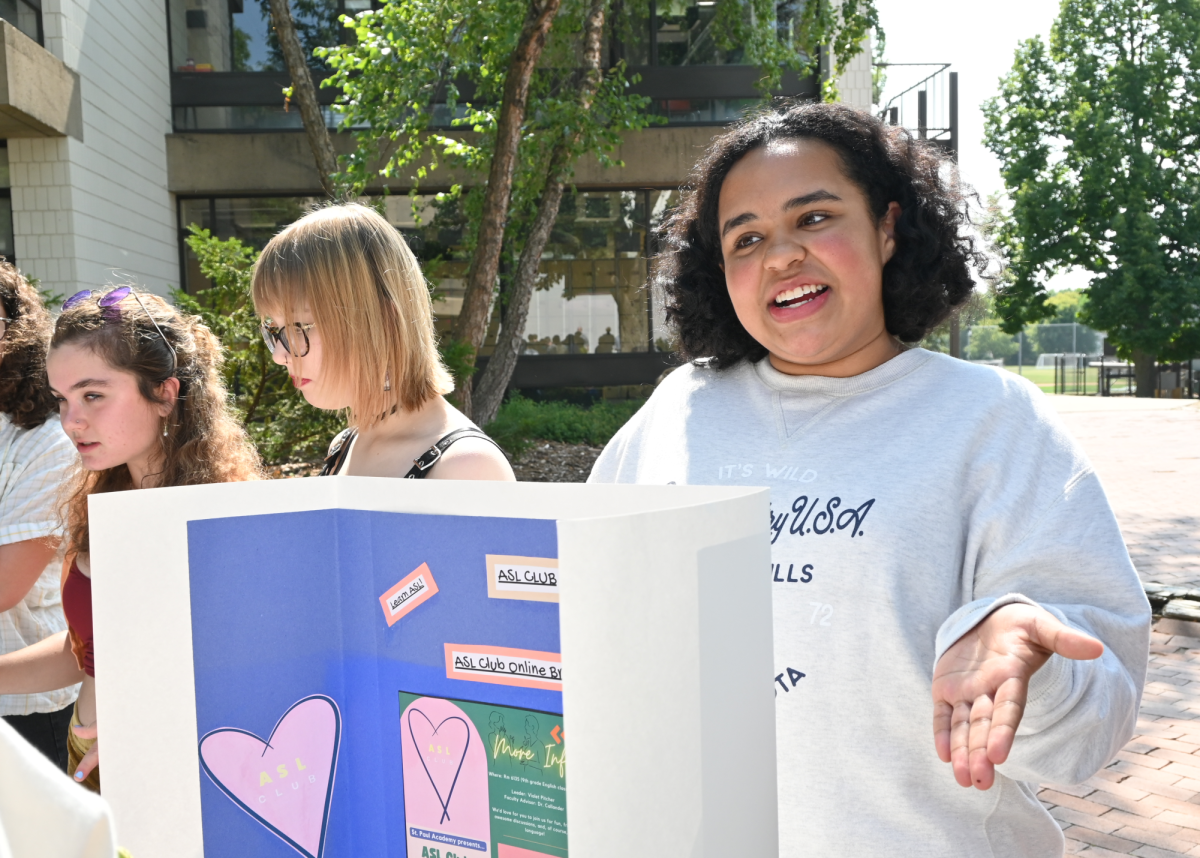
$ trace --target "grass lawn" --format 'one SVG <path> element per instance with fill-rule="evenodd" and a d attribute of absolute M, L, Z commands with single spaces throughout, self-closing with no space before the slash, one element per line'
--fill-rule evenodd
<path fill-rule="evenodd" d="M 1034 383 L 1045 393 L 1054 393 L 1054 375 L 1055 371 L 1053 367 L 1046 367 L 1040 368 L 1027 366 L 1021 369 L 1020 374 Z M 1069 388 L 1065 393 L 1081 393 L 1092 394 L 1096 393 L 1097 377 L 1097 370 L 1089 368 L 1086 373 L 1086 382 L 1084 390 L 1080 391 Z M 1122 380 L 1114 380 L 1112 394 L 1124 393 L 1128 382 Z M 1075 371 L 1068 371 L 1067 376 L 1068 384 L 1074 383 Z M 1005 370 L 1018 374 L 1018 368 L 1014 366 L 1005 366 Z"/>
<path fill-rule="evenodd" d="M 1046 393 L 1054 393 L 1054 367 L 1039 368 L 1026 366 L 1018 371 L 1018 367 L 1005 365 L 1004 369 L 1015 374 L 1019 374 L 1031 381 Z M 1089 372 L 1089 381 L 1094 384 L 1095 372 Z"/>

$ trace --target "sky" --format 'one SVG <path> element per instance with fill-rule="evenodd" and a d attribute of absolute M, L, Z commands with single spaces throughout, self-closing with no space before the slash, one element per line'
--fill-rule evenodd
<path fill-rule="evenodd" d="M 950 70 L 959 72 L 960 164 L 962 178 L 979 192 L 981 200 L 1004 189 L 998 162 L 983 145 L 983 102 L 998 93 L 998 80 L 1011 69 L 1016 48 L 1020 41 L 1040 34 L 1046 41 L 1060 5 L 1054 0 L 1007 0 L 999 3 L 980 0 L 875 0 L 886 37 L 885 61 L 895 63 L 935 62 L 952 64 Z M 919 79 L 915 70 L 892 69 L 882 101 Z M 1081 273 L 1065 273 L 1054 278 L 1048 285 L 1053 289 L 1081 287 L 1087 284 Z"/>

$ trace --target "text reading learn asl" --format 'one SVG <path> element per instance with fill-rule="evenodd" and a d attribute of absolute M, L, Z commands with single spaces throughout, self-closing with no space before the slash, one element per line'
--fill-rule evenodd
<path fill-rule="evenodd" d="M 423 578 L 418 576 L 407 588 L 403 590 L 394 597 L 388 605 L 394 613 L 413 597 L 426 590 L 427 587 Z"/>

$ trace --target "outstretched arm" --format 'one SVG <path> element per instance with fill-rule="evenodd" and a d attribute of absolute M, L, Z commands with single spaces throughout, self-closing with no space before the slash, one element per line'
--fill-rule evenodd
<path fill-rule="evenodd" d="M 941 761 L 952 763 L 955 778 L 961 786 L 988 790 L 994 782 L 995 766 L 1006 762 L 1026 708 L 1030 679 L 1055 654 L 1074 660 L 1094 660 L 1105 652 L 1102 642 L 1066 625 L 1045 609 L 1018 602 L 999 607 L 948 649 L 936 664 L 933 682 L 935 747 Z"/>
<path fill-rule="evenodd" d="M 994 768 L 1011 779 L 1032 782 L 1077 783 L 1086 779 L 1110 761 L 1133 734 L 1148 657 L 1150 610 L 1116 522 L 1095 474 L 1084 470 L 1061 491 L 1023 515 L 1006 506 L 980 509 L 976 552 L 968 554 L 967 602 L 949 616 L 938 631 L 933 672 L 936 746 L 940 756 L 953 762 L 958 782 L 987 789 Z M 999 531 L 1004 539 L 988 538 Z"/>
<path fill-rule="evenodd" d="M 0 612 L 10 610 L 24 599 L 54 558 L 58 543 L 56 538 L 41 537 L 0 545 Z"/>
<path fill-rule="evenodd" d="M 82 681 L 86 675 L 79 667 L 71 647 L 67 632 L 63 631 L 22 649 L 0 656 L 0 694 L 28 694 L 41 693 L 71 686 Z"/>

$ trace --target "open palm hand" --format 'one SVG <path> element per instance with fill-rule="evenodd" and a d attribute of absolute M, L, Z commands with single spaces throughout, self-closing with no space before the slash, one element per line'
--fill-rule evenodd
<path fill-rule="evenodd" d="M 994 782 L 994 767 L 1006 761 L 1025 710 L 1029 681 L 1054 653 L 1077 661 L 1098 658 L 1104 651 L 1103 643 L 1066 625 L 1044 609 L 1024 604 L 1010 604 L 997 609 L 946 651 L 936 664 L 933 681 L 935 747 L 941 760 L 952 764 L 955 778 L 961 786 L 988 790 Z"/>

